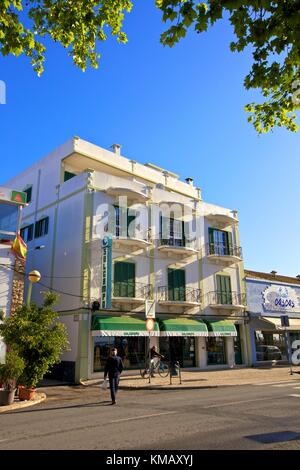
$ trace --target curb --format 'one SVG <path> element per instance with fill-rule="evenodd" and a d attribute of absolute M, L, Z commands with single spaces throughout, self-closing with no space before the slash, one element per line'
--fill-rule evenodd
<path fill-rule="evenodd" d="M 0 413 L 8 412 L 23 408 L 26 408 L 40 403 L 46 400 L 46 398 L 47 398 L 45 393 L 36 393 L 36 398 L 32 400 L 24 401 L 18 401 L 10 405 L 0 407 Z"/>

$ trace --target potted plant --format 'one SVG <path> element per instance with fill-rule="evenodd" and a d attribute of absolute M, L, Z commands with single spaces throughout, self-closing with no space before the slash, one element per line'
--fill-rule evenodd
<path fill-rule="evenodd" d="M 12 349 L 6 353 L 6 363 L 0 365 L 0 380 L 2 384 L 2 389 L 0 389 L 0 405 L 8 405 L 13 403 L 16 389 L 16 384 L 18 379 L 21 375 L 24 369 L 25 365 L 24 360 L 20 357 L 18 353 L 15 349 Z"/>
<path fill-rule="evenodd" d="M 49 292 L 44 295 L 44 301 L 42 307 L 32 304 L 30 306 L 24 305 L 13 315 L 9 317 L 5 317 L 0 325 L 0 334 L 3 338 L 6 344 L 15 348 L 24 361 L 25 365 L 22 375 L 19 381 L 22 385 L 19 388 L 19 399 L 23 400 L 27 400 L 32 398 L 35 392 L 35 388 L 42 378 L 51 368 L 55 364 L 60 362 L 61 351 L 70 349 L 65 325 L 58 321 L 58 313 L 53 308 L 57 300 L 57 296 L 53 293 Z"/>

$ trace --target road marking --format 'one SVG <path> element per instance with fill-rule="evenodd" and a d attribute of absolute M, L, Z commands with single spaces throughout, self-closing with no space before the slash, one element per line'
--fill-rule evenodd
<path fill-rule="evenodd" d="M 271 382 L 257 383 L 252 385 L 256 385 L 255 386 L 257 385 L 259 386 L 270 385 L 281 384 L 284 382 L 280 381 L 278 382 Z"/>
<path fill-rule="evenodd" d="M 299 398 L 300 396 L 300 394 L 291 394 L 287 396 L 293 397 L 295 397 Z"/>
<path fill-rule="evenodd" d="M 269 398 L 258 398 L 260 399 L 255 399 L 239 401 L 231 402 L 227 403 L 223 403 L 219 405 L 213 404 L 215 405 L 210 405 L 203 407 L 203 409 L 219 407 L 224 407 L 232 405 L 247 403 L 259 401 L 268 401 L 271 399 Z"/>
<path fill-rule="evenodd" d="M 0 439 L 0 443 L 3 442 L 7 441 L 9 439 L 2 439 L 1 441 Z"/>
<path fill-rule="evenodd" d="M 153 414 L 149 415 L 145 415 L 134 417 L 125 418 L 111 421 L 110 423 L 116 423 L 124 421 L 135 420 L 147 418 L 159 416 L 166 415 L 174 414 L 177 412 L 175 411 L 169 411 L 171 412 L 166 412 Z"/>
<path fill-rule="evenodd" d="M 289 382 L 289 383 L 274 385 L 271 386 L 275 387 L 288 387 L 296 384 L 294 383 L 296 382 Z"/>

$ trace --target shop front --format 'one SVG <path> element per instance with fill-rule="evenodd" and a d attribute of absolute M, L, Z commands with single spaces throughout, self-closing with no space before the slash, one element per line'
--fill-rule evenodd
<path fill-rule="evenodd" d="M 150 344 L 158 346 L 159 352 L 171 362 L 178 362 L 182 368 L 190 368 L 197 367 L 204 368 L 212 366 L 235 366 L 236 349 L 239 349 L 239 341 L 237 329 L 233 321 L 225 320 L 209 320 L 197 317 L 172 316 L 168 315 L 159 315 L 155 322 L 155 326 L 150 336 Z M 92 317 L 92 374 L 103 372 L 111 347 L 117 347 L 119 356 L 123 359 L 125 370 L 138 370 L 144 366 L 149 350 L 149 335 L 143 315 L 118 315 L 97 314 Z"/>
<path fill-rule="evenodd" d="M 123 359 L 124 366 L 127 370 L 134 369 L 140 369 L 145 362 L 145 358 L 149 347 L 149 332 L 146 330 L 145 321 L 142 316 L 130 316 L 122 315 L 118 316 L 98 315 L 94 315 L 92 319 L 93 355 L 93 373 L 101 372 L 104 370 L 107 358 L 111 347 L 117 347 L 119 356 Z M 151 332 L 150 337 L 159 336 L 159 331 L 158 322 L 155 322 L 154 330 Z"/>
<path fill-rule="evenodd" d="M 247 291 L 247 302 L 249 310 L 250 323 L 249 321 L 252 356 L 252 363 L 260 364 L 264 362 L 272 362 L 289 361 L 288 348 L 296 340 L 300 340 L 300 279 L 279 275 L 275 272 L 269 273 L 265 273 L 250 271 L 245 271 Z M 285 327 L 284 321 L 288 322 Z"/>
<path fill-rule="evenodd" d="M 196 350 L 196 337 L 208 337 L 208 330 L 204 321 L 199 318 L 183 318 L 181 317 L 171 318 L 160 316 L 159 321 L 160 332 L 159 345 L 160 352 L 172 362 L 176 362 L 178 361 L 181 367 L 194 367 L 197 365 Z"/>

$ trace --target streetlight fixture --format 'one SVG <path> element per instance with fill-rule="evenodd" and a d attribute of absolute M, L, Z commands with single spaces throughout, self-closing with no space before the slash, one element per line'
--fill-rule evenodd
<path fill-rule="evenodd" d="M 29 283 L 27 295 L 27 303 L 26 301 L 27 307 L 30 307 L 31 296 L 32 292 L 32 287 L 33 283 L 36 283 L 40 281 L 41 277 L 40 271 L 34 270 L 28 274 Z"/>

